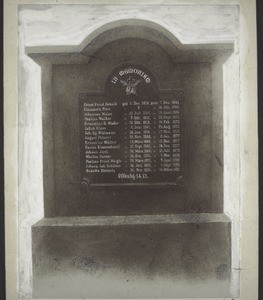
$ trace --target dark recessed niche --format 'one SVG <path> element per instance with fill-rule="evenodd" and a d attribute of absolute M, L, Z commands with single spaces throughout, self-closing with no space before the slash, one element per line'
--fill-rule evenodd
<path fill-rule="evenodd" d="M 223 88 L 221 80 L 222 70 L 220 62 L 230 51 L 200 50 L 197 58 L 195 50 L 191 51 L 174 48 L 174 58 L 166 50 L 166 45 L 159 45 L 155 42 L 138 38 L 127 38 L 113 41 L 99 49 L 91 56 L 79 55 L 83 62 L 65 64 L 69 57 L 61 56 L 59 63 L 57 53 L 53 58 L 55 62 L 52 68 L 52 106 L 53 124 L 49 122 L 43 128 L 52 126 L 54 153 L 54 201 L 58 215 L 91 215 L 167 213 L 221 212 L 223 207 L 223 169 L 218 162 L 222 162 L 223 152 L 223 99 L 217 91 Z M 216 109 L 217 119 L 213 120 L 212 116 Z"/>

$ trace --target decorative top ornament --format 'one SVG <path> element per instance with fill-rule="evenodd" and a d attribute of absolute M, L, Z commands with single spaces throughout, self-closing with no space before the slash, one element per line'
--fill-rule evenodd
<path fill-rule="evenodd" d="M 126 97 L 130 100 L 135 97 L 138 101 L 142 101 L 146 100 L 150 98 L 152 99 L 158 90 L 158 83 L 155 76 L 153 74 L 148 68 L 140 64 L 133 62 L 127 62 L 119 65 L 112 70 L 108 75 L 106 79 L 104 89 L 107 95 L 107 99 L 123 99 L 120 101 L 125 101 Z"/>
<path fill-rule="evenodd" d="M 137 80 L 131 76 L 129 76 L 129 77 L 126 81 L 122 80 L 119 81 L 123 84 L 123 86 L 127 87 L 126 88 L 126 95 L 137 95 L 137 85 L 142 81 L 141 79 Z"/>

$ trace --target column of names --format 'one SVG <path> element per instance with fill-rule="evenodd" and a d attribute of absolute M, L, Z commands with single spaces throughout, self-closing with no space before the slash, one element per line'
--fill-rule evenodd
<path fill-rule="evenodd" d="M 120 146 L 117 141 L 117 133 L 116 129 L 119 125 L 119 121 L 114 120 L 114 112 L 117 106 L 117 102 L 94 102 L 88 103 L 84 102 L 83 105 L 84 132 L 85 150 L 85 167 L 86 173 L 114 173 L 121 168 L 121 164 L 122 162 L 120 158 L 116 153 L 120 148 Z"/>

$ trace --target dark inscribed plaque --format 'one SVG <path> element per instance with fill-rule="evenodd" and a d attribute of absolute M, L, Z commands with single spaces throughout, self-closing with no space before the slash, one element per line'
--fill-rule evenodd
<path fill-rule="evenodd" d="M 119 66 L 112 71 L 105 82 L 105 93 L 94 93 L 88 92 L 79 94 L 81 175 L 82 183 L 90 185 L 182 185 L 183 181 L 182 171 L 183 165 L 183 139 L 182 100 L 183 91 L 159 90 L 157 81 L 151 72 L 143 66 L 133 63 L 127 63 Z"/>

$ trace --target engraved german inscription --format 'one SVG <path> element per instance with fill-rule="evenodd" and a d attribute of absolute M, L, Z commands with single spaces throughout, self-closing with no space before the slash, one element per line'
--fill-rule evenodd
<path fill-rule="evenodd" d="M 139 184 L 143 185 L 164 184 L 178 185 L 182 180 L 183 158 L 182 147 L 183 143 L 182 128 L 182 91 L 159 91 L 154 84 L 154 79 L 147 70 L 142 71 L 141 68 L 130 67 L 125 69 L 121 68 L 112 75 L 106 83 L 106 92 L 99 94 L 86 92 L 79 95 L 80 120 L 80 136 L 81 170 L 82 180 L 89 185 L 126 185 Z"/>

